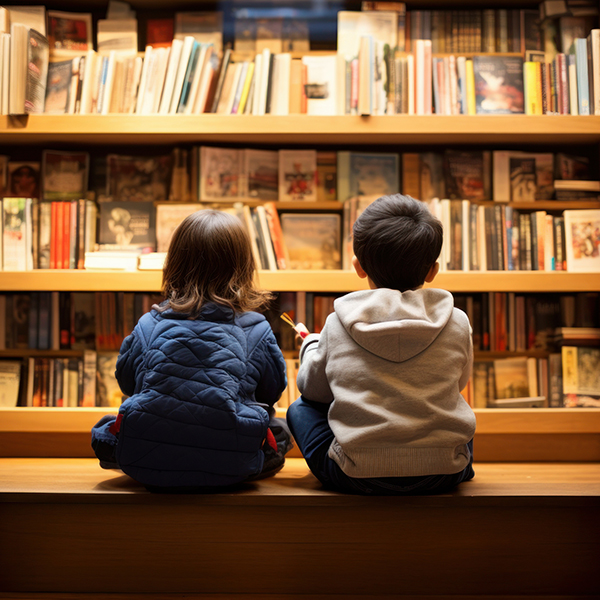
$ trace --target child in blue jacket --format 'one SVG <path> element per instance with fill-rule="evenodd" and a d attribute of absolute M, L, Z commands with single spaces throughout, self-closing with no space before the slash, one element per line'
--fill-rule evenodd
<path fill-rule="evenodd" d="M 153 491 L 185 491 L 229 485 L 275 473 L 283 466 L 285 453 L 291 448 L 290 435 L 284 420 L 274 418 L 274 405 L 286 387 L 285 362 L 268 322 L 256 311 L 271 299 L 270 293 L 254 288 L 255 266 L 247 233 L 238 218 L 223 212 L 202 209 L 187 217 L 175 231 L 168 252 L 163 274 L 163 290 L 166 300 L 141 317 L 133 332 L 123 342 L 116 368 L 116 376 L 122 391 L 129 398 L 123 402 L 117 415 L 104 416 L 92 431 L 92 446 L 103 468 L 118 468 Z"/>

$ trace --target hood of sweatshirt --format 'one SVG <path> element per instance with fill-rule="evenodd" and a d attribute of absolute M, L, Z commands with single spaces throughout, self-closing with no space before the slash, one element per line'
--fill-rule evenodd
<path fill-rule="evenodd" d="M 343 326 L 356 343 L 368 351 L 389 361 L 402 362 L 410 359 L 429 347 L 449 321 L 454 307 L 453 297 L 449 292 L 439 289 L 424 289 L 402 292 L 385 288 L 350 293 L 336 300 L 334 304 L 335 312 Z"/>

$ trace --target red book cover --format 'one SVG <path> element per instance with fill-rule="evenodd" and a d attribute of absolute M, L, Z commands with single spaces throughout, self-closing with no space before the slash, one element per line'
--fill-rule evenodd
<path fill-rule="evenodd" d="M 64 241 L 63 243 L 64 229 L 63 202 L 56 202 L 56 235 L 55 240 L 56 254 L 55 252 L 56 260 L 56 264 L 55 268 L 59 269 L 63 269 L 63 249 Z"/>
<path fill-rule="evenodd" d="M 305 88 L 307 83 L 307 76 L 308 71 L 307 67 L 304 63 L 302 66 L 302 84 L 301 88 L 302 92 L 301 99 L 301 114 L 307 114 L 307 100 Z"/>
<path fill-rule="evenodd" d="M 171 47 L 174 36 L 174 20 L 171 18 L 159 18 L 157 19 L 148 19 L 146 33 L 146 44 L 150 45 L 154 48 L 163 47 Z"/>
<path fill-rule="evenodd" d="M 69 202 L 62 202 L 63 231 L 62 232 L 62 269 L 69 269 L 70 247 L 71 214 L 71 206 Z"/>
<path fill-rule="evenodd" d="M 265 211 L 273 244 L 273 248 L 276 256 L 278 267 L 280 269 L 287 269 L 288 261 L 289 259 L 286 245 L 285 244 L 279 216 L 275 204 L 272 202 L 266 202 L 264 206 Z"/>
<path fill-rule="evenodd" d="M 57 239 L 57 226 L 58 222 L 57 215 L 57 202 L 51 202 L 51 224 L 50 247 L 50 269 L 57 269 L 57 249 L 56 245 Z"/>

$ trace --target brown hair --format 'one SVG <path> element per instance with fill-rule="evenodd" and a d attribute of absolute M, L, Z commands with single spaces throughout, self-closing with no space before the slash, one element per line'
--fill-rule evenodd
<path fill-rule="evenodd" d="M 263 308 L 273 297 L 271 293 L 257 289 L 254 282 L 255 264 L 248 235 L 241 221 L 233 215 L 216 210 L 200 210 L 185 218 L 175 231 L 171 240 L 163 272 L 163 292 L 167 302 L 164 308 L 171 308 L 175 311 L 196 316 L 208 301 L 229 307 L 239 313 Z"/>

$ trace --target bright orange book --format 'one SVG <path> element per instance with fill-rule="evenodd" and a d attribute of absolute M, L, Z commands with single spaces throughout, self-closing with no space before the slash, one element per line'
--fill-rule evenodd
<path fill-rule="evenodd" d="M 276 258 L 278 267 L 280 270 L 288 268 L 289 257 L 282 230 L 278 213 L 274 202 L 266 202 L 264 206 Z"/>

